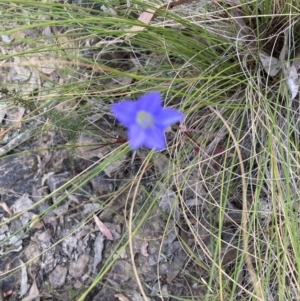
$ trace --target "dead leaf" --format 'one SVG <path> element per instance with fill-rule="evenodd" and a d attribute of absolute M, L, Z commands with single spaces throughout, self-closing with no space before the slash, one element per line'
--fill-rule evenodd
<path fill-rule="evenodd" d="M 53 34 L 50 26 L 46 26 L 42 31 L 42 35 L 48 37 L 53 36 Z"/>
<path fill-rule="evenodd" d="M 33 300 L 36 301 L 40 301 L 39 292 L 39 291 L 36 284 L 36 280 L 34 277 L 33 282 L 31 286 L 29 291 L 29 295 L 24 299 L 22 300 L 29 301 Z"/>
<path fill-rule="evenodd" d="M 102 260 L 102 253 L 104 246 L 104 237 L 102 233 L 100 231 L 95 240 L 94 247 L 94 253 L 95 253 L 94 257 L 93 270 L 93 274 L 96 274 L 97 266 Z"/>
<path fill-rule="evenodd" d="M 285 28 L 284 33 L 284 44 L 281 51 L 279 56 L 284 76 L 285 76 L 286 83 L 291 96 L 291 100 L 293 100 L 296 96 L 299 90 L 299 83 L 297 69 L 295 65 L 291 66 L 288 58 L 289 50 L 289 32 L 290 26 L 289 26 Z M 282 95 L 284 95 L 284 91 L 282 91 Z"/>
<path fill-rule="evenodd" d="M 124 156 L 118 160 L 114 162 L 104 169 L 105 174 L 109 177 L 111 177 L 113 173 L 119 170 L 120 170 L 120 168 L 124 163 L 125 159 L 126 161 L 126 156 Z"/>
<path fill-rule="evenodd" d="M 183 266 L 185 259 L 181 259 L 175 255 L 174 258 L 175 259 L 171 262 L 166 262 L 161 264 L 161 270 L 162 268 L 165 272 L 166 277 L 167 276 L 166 282 L 169 283 L 173 283 L 173 281 L 178 275 L 181 271 L 181 267 Z"/>
<path fill-rule="evenodd" d="M 99 204 L 97 203 L 86 203 L 83 207 L 83 214 L 86 215 L 91 214 L 89 213 L 94 212 L 100 209 L 101 208 Z"/>
<path fill-rule="evenodd" d="M 31 207 L 33 203 L 31 199 L 30 200 L 29 195 L 28 193 L 24 193 L 19 199 L 17 199 L 11 207 L 14 213 L 18 213 L 24 211 L 25 211 L 30 207 Z"/>
<path fill-rule="evenodd" d="M 177 167 L 173 166 L 172 161 L 163 154 L 160 153 L 158 154 L 155 153 L 153 157 L 154 168 L 158 174 L 170 175 L 172 173 L 172 169 L 174 169 Z"/>
<path fill-rule="evenodd" d="M 288 68 L 287 69 L 288 76 L 287 79 L 286 79 L 289 90 L 291 94 L 291 100 L 293 100 L 296 96 L 299 90 L 299 85 L 298 74 L 295 66 L 292 66 Z"/>
<path fill-rule="evenodd" d="M 175 192 L 165 186 L 162 182 L 158 182 L 157 188 L 158 188 L 156 193 L 159 199 L 159 206 L 166 214 L 170 214 L 172 212 L 174 219 L 177 221 L 180 215 L 179 212 L 177 198 Z"/>
<path fill-rule="evenodd" d="M 5 202 L 0 202 L 0 206 L 11 216 L 13 215 L 13 212 L 12 211 Z"/>
<path fill-rule="evenodd" d="M 11 74 L 12 72 L 11 78 L 13 82 L 21 82 L 21 83 L 29 80 L 31 75 L 31 71 L 28 67 L 22 66 L 22 63 L 20 57 L 16 56 L 13 63 L 11 63 Z"/>
<path fill-rule="evenodd" d="M 67 212 L 70 204 L 71 202 L 72 201 L 68 200 L 66 201 L 60 206 L 58 206 L 51 211 L 53 212 L 57 215 L 59 216 Z"/>
<path fill-rule="evenodd" d="M 170 230 L 166 236 L 164 238 L 162 244 L 162 248 L 163 254 L 165 254 L 167 256 L 173 256 L 180 247 L 179 248 L 179 243 L 177 240 L 177 234 L 174 228 L 170 229 Z"/>
<path fill-rule="evenodd" d="M 19 258 L 19 260 L 21 264 L 21 288 L 20 295 L 22 296 L 26 295 L 26 294 L 28 291 L 29 286 L 28 283 L 28 278 L 27 273 L 26 266 Z"/>
<path fill-rule="evenodd" d="M 48 75 L 52 74 L 56 69 L 57 71 L 57 67 L 54 62 L 45 60 L 43 60 L 43 64 L 40 68 L 41 72 L 42 72 L 47 75 Z"/>
<path fill-rule="evenodd" d="M 148 257 L 149 255 L 147 251 L 148 243 L 147 241 L 143 241 L 142 245 L 141 246 L 141 252 L 143 256 Z"/>
<path fill-rule="evenodd" d="M 40 229 L 44 226 L 43 225 L 40 221 L 40 219 L 39 215 L 33 214 L 29 228 L 32 229 Z"/>
<path fill-rule="evenodd" d="M 277 75 L 281 69 L 281 65 L 279 60 L 277 58 L 273 57 L 262 51 L 259 51 L 259 55 L 261 63 L 265 71 L 268 75 L 273 77 Z"/>
<path fill-rule="evenodd" d="M 113 237 L 110 231 L 105 225 L 96 215 L 92 216 L 94 217 L 95 222 L 99 229 L 106 238 L 110 240 L 113 240 Z"/>
<path fill-rule="evenodd" d="M 28 194 L 26 193 L 24 194 L 23 194 L 21 198 L 17 199 L 11 207 L 12 211 L 14 214 L 23 212 L 22 213 L 21 217 L 22 223 L 24 226 L 32 217 L 33 213 L 27 210 L 33 205 L 33 203 L 31 199 L 30 199 Z"/>
<path fill-rule="evenodd" d="M 122 294 L 115 294 L 114 296 L 116 299 L 117 297 L 119 301 L 129 301 L 129 299 Z"/>

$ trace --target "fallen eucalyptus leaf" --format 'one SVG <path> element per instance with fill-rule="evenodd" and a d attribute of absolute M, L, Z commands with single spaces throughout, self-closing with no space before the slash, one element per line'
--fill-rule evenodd
<path fill-rule="evenodd" d="M 96 215 L 92 216 L 94 217 L 95 222 L 99 229 L 106 238 L 110 240 L 113 240 L 113 237 L 110 231 L 105 225 Z"/>
<path fill-rule="evenodd" d="M 37 287 L 36 280 L 34 277 L 33 282 L 30 288 L 29 293 L 27 297 L 22 300 L 24 301 L 40 301 L 40 297 L 38 288 Z"/>
<path fill-rule="evenodd" d="M 288 87 L 291 94 L 291 100 L 293 100 L 296 96 L 299 90 L 299 85 L 298 74 L 295 66 L 291 66 L 293 67 L 287 68 L 287 70 L 288 76 L 286 80 L 287 82 Z"/>
<path fill-rule="evenodd" d="M 269 55 L 262 51 L 260 51 L 259 54 L 260 60 L 265 71 L 268 75 L 273 77 L 277 75 L 281 69 L 281 65 L 279 60 L 276 58 Z"/>

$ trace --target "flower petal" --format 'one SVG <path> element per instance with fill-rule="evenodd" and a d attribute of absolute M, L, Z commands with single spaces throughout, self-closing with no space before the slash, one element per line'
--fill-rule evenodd
<path fill-rule="evenodd" d="M 159 112 L 155 117 L 155 123 L 156 125 L 165 129 L 170 126 L 170 125 L 180 121 L 184 118 L 184 114 L 174 109 L 165 108 Z"/>
<path fill-rule="evenodd" d="M 111 107 L 112 112 L 118 121 L 122 123 L 124 125 L 128 127 L 132 125 L 136 121 L 137 109 L 137 103 L 132 101 L 122 101 L 122 102 L 115 104 L 114 103 Z"/>
<path fill-rule="evenodd" d="M 144 146 L 150 149 L 154 149 L 160 151 L 162 151 L 166 146 L 166 142 L 165 138 L 164 131 L 158 128 L 152 128 L 146 130 L 146 138 L 144 142 Z"/>
<path fill-rule="evenodd" d="M 137 105 L 140 111 L 141 110 L 149 113 L 156 114 L 162 109 L 162 101 L 160 93 L 158 91 L 155 91 L 148 93 L 140 97 L 137 102 Z"/>
<path fill-rule="evenodd" d="M 136 149 L 144 145 L 144 143 L 146 139 L 146 134 L 144 130 L 139 126 L 135 124 L 134 124 L 130 126 L 128 130 L 128 138 L 131 149 Z"/>

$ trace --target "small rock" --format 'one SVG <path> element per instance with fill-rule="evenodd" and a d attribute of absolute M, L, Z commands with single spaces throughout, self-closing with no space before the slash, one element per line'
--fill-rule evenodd
<path fill-rule="evenodd" d="M 57 174 L 53 174 L 48 177 L 48 185 L 51 192 L 53 192 L 63 185 L 68 181 L 70 177 L 70 173 L 68 172 L 64 172 L 66 173 Z"/>
<path fill-rule="evenodd" d="M 114 173 L 120 169 L 123 164 L 124 166 L 125 159 L 126 161 L 126 156 L 123 156 L 121 159 L 113 163 L 112 163 L 107 167 L 106 167 L 104 171 L 106 175 L 110 178 L 112 175 Z"/>
<path fill-rule="evenodd" d="M 11 206 L 14 202 L 16 198 L 16 195 L 22 195 L 26 193 L 30 194 L 32 189 L 32 185 L 28 185 L 29 181 L 33 178 L 35 173 L 37 170 L 37 160 L 35 156 L 31 155 L 23 155 L 12 157 L 2 158 L 0 164 L 0 184 L 2 197 L 2 201 L 7 203 L 8 206 Z"/>
<path fill-rule="evenodd" d="M 11 38 L 7 35 L 1 35 L 1 38 L 4 43 L 10 43 L 11 42 Z"/>
<path fill-rule="evenodd" d="M 83 283 L 77 279 L 74 284 L 74 289 L 79 290 L 83 287 Z"/>
<path fill-rule="evenodd" d="M 104 172 L 100 172 L 99 174 L 91 179 L 91 184 L 95 192 L 99 195 L 107 194 L 108 193 L 112 192 L 114 188 L 113 181 L 113 180 L 108 177 Z"/>
<path fill-rule="evenodd" d="M 38 236 L 38 240 L 45 243 L 49 243 L 51 240 L 51 235 L 49 230 L 47 230 L 43 232 Z"/>
<path fill-rule="evenodd" d="M 131 279 L 132 275 L 132 267 L 127 261 L 123 260 L 117 260 L 113 266 L 109 274 L 109 278 L 115 281 L 120 284 L 121 284 Z"/>
<path fill-rule="evenodd" d="M 94 211 L 99 210 L 99 206 L 100 207 L 98 203 L 88 203 L 84 205 L 83 210 L 83 214 L 86 215 Z"/>
<path fill-rule="evenodd" d="M 48 250 L 42 254 L 42 260 L 41 267 L 44 272 L 44 273 L 48 273 L 54 270 L 54 269 L 59 261 L 60 263 L 61 256 L 57 253 L 56 252 L 56 247 L 54 246 L 50 247 L 51 245 L 51 243 L 41 243 L 41 247 L 45 250 Z"/>
<path fill-rule="evenodd" d="M 53 174 L 48 177 L 48 185 L 51 192 L 53 192 L 57 190 L 59 188 L 66 183 L 67 183 L 70 178 L 70 173 L 68 172 L 64 172 L 66 173 L 57 174 Z M 52 196 L 53 202 L 54 202 L 63 194 L 61 193 L 57 193 Z"/>
<path fill-rule="evenodd" d="M 33 242 L 31 242 L 25 249 L 25 255 L 28 261 L 30 261 L 30 265 L 35 264 L 39 262 L 39 256 L 41 255 L 41 251 L 39 245 L 37 243 Z"/>
<path fill-rule="evenodd" d="M 88 263 L 90 258 L 89 255 L 85 254 L 82 254 L 78 259 L 77 261 L 72 261 L 70 264 L 69 273 L 73 278 L 77 279 L 81 277 L 86 272 Z"/>
<path fill-rule="evenodd" d="M 49 281 L 52 287 L 55 289 L 62 287 L 64 285 L 67 273 L 67 268 L 63 266 L 59 265 L 58 264 L 54 270 L 53 270 L 49 276 Z"/>

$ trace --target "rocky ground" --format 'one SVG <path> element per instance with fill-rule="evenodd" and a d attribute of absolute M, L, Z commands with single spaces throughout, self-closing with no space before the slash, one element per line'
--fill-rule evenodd
<path fill-rule="evenodd" d="M 88 181 L 79 189 L 72 184 L 77 175 L 94 164 L 98 164 L 102 161 L 95 154 L 102 155 L 105 149 L 88 151 L 80 149 L 73 153 L 66 148 L 58 148 L 64 140 L 56 133 L 43 133 L 21 145 L 18 149 L 1 158 L 0 164 L 1 210 L 0 215 L 1 225 L 1 286 L 4 294 L 10 295 L 9 300 L 20 300 L 20 296 L 27 296 L 22 300 L 72 300 L 87 289 L 99 272 L 105 268 L 109 262 L 113 261 L 109 270 L 88 295 L 86 300 L 143 300 L 134 273 L 132 260 L 149 300 L 161 300 L 161 293 L 165 292 L 167 300 L 172 300 L 171 296 L 187 296 L 191 294 L 190 287 L 194 285 L 192 294 L 201 289 L 184 270 L 189 266 L 198 269 L 194 272 L 203 277 L 208 273 L 196 265 L 188 257 L 178 235 L 188 242 L 187 233 L 180 233 L 180 214 L 178 208 L 174 212 L 174 220 L 168 223 L 168 215 L 176 199 L 176 192 L 165 188 L 155 175 L 160 169 L 164 170 L 162 162 L 146 172 L 138 188 L 132 180 L 136 173 L 142 159 L 137 153 L 134 159 L 126 157 Z M 141 223 L 139 232 L 132 239 L 132 252 L 128 245 L 128 226 L 131 206 L 133 201 L 134 227 Z M 147 202 L 158 194 L 159 205 L 149 209 Z M 193 179 L 186 191 L 193 207 Z M 39 151 L 41 144 L 52 145 L 51 149 Z M 80 141 L 91 142 L 91 138 L 81 135 Z M 71 184 L 58 191 L 66 182 Z M 79 185 L 83 183 L 80 179 Z"/>

